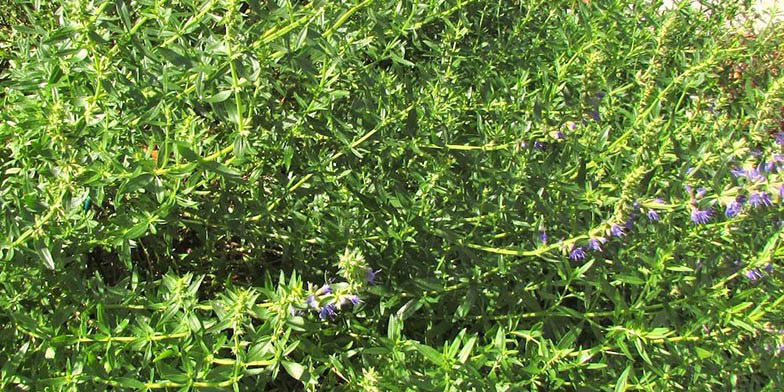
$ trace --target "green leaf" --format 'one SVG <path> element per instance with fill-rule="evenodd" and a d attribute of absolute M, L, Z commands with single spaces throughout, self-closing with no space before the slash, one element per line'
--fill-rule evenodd
<path fill-rule="evenodd" d="M 436 350 L 429 346 L 418 343 L 414 343 L 415 349 L 427 359 L 437 365 L 443 366 L 444 360 L 442 354 Z"/>
<path fill-rule="evenodd" d="M 194 64 L 192 60 L 186 57 L 181 55 L 173 50 L 166 48 L 158 48 L 157 50 L 159 55 L 163 57 L 169 62 L 179 67 L 186 68 L 193 68 Z"/>
<path fill-rule="evenodd" d="M 214 104 L 215 103 L 223 102 L 231 96 L 232 92 L 231 90 L 225 90 L 220 92 L 219 92 L 206 99 L 205 98 L 205 102 Z"/>
<path fill-rule="evenodd" d="M 45 267 L 50 270 L 55 270 L 55 264 L 49 249 L 45 245 L 40 245 L 36 250 L 44 264 Z"/>
<path fill-rule="evenodd" d="M 471 336 L 465 344 L 461 350 L 458 356 L 458 359 L 460 363 L 465 363 L 472 351 L 475 343 L 477 339 L 477 336 Z"/>
<path fill-rule="evenodd" d="M 632 368 L 632 363 L 629 363 L 625 369 L 620 376 L 616 383 L 614 391 L 617 392 L 622 392 L 626 391 L 629 374 Z"/>
<path fill-rule="evenodd" d="M 301 380 L 302 377 L 305 371 L 305 367 L 298 363 L 284 360 L 281 363 L 286 371 L 292 377 L 297 380 Z"/>

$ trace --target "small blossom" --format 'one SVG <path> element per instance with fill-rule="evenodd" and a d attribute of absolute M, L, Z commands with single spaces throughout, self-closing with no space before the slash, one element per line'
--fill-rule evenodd
<path fill-rule="evenodd" d="M 618 225 L 615 224 L 611 226 L 611 234 L 616 237 L 621 237 L 625 236 L 625 233 L 622 228 Z"/>
<path fill-rule="evenodd" d="M 596 98 L 600 99 L 600 100 L 604 98 L 606 95 L 606 93 L 602 91 L 598 91 L 596 94 Z"/>
<path fill-rule="evenodd" d="M 754 268 L 747 271 L 745 273 L 746 278 L 750 280 L 751 281 L 755 281 L 762 278 L 763 277 L 759 269 L 758 268 Z"/>
<path fill-rule="evenodd" d="M 665 205 L 666 203 L 663 199 L 659 198 L 657 198 L 654 200 L 657 204 L 661 205 Z"/>
<path fill-rule="evenodd" d="M 567 121 L 567 126 L 570 130 L 574 131 L 577 127 L 577 124 L 575 122 L 571 121 L 569 121 L 568 123 Z"/>
<path fill-rule="evenodd" d="M 328 318 L 330 320 L 334 320 L 336 313 L 335 306 L 332 304 L 328 304 L 323 307 L 319 313 L 319 318 L 323 320 L 324 320 Z"/>
<path fill-rule="evenodd" d="M 602 237 L 598 237 L 596 238 L 592 238 L 589 242 L 588 247 L 590 250 L 597 251 L 601 252 L 602 250 L 601 245 L 605 243 L 606 239 Z"/>
<path fill-rule="evenodd" d="M 534 148 L 539 150 L 543 150 L 545 146 L 544 144 L 538 141 L 535 141 L 534 144 Z"/>
<path fill-rule="evenodd" d="M 754 207 L 767 206 L 772 206 L 772 202 L 770 197 L 767 192 L 758 192 L 752 193 L 749 197 L 749 204 Z"/>
<path fill-rule="evenodd" d="M 548 239 L 547 232 L 545 231 L 541 231 L 539 235 L 539 239 L 541 243 L 546 244 Z"/>
<path fill-rule="evenodd" d="M 369 284 L 375 284 L 376 277 L 379 272 L 381 272 L 381 270 L 374 271 L 372 268 L 368 268 L 366 274 L 366 279 Z"/>
<path fill-rule="evenodd" d="M 736 216 L 740 211 L 742 207 L 742 206 L 737 200 L 728 204 L 725 211 L 725 215 L 727 218 L 731 218 Z"/>
<path fill-rule="evenodd" d="M 746 172 L 744 169 L 737 167 L 734 168 L 730 170 L 730 171 L 733 176 L 737 178 L 738 177 L 744 177 L 746 176 Z"/>
<path fill-rule="evenodd" d="M 693 167 L 689 167 L 686 172 L 687 176 L 692 174 L 694 172 L 695 168 Z"/>
<path fill-rule="evenodd" d="M 658 221 L 660 217 L 659 217 L 658 213 L 654 210 L 648 210 L 647 215 L 647 216 L 650 221 Z"/>
<path fill-rule="evenodd" d="M 590 113 L 591 116 L 595 122 L 599 122 L 601 119 L 600 114 L 598 110 L 592 110 Z"/>
<path fill-rule="evenodd" d="M 784 184 L 779 187 L 779 194 L 780 198 L 784 199 Z"/>
<path fill-rule="evenodd" d="M 331 294 L 332 290 L 330 285 L 327 284 L 327 285 L 322 286 L 316 294 L 325 295 Z"/>
<path fill-rule="evenodd" d="M 768 263 L 764 268 L 764 269 L 767 274 L 772 274 L 774 270 L 772 263 Z"/>
<path fill-rule="evenodd" d="M 686 184 L 684 186 L 684 190 L 688 193 L 692 193 L 692 187 L 690 185 Z"/>
<path fill-rule="evenodd" d="M 307 305 L 313 308 L 318 308 L 318 304 L 313 295 L 307 297 L 306 302 Z"/>
<path fill-rule="evenodd" d="M 570 259 L 575 261 L 584 259 L 586 256 L 586 254 L 582 247 L 575 247 L 570 253 L 569 257 Z"/>
<path fill-rule="evenodd" d="M 760 168 L 751 168 L 753 169 L 748 169 L 746 172 L 746 178 L 752 181 L 760 181 L 764 180 L 764 176 L 760 173 Z"/>
<path fill-rule="evenodd" d="M 634 210 L 639 210 L 641 206 L 639 202 L 635 201 L 632 206 Z"/>
<path fill-rule="evenodd" d="M 784 132 L 779 132 L 777 135 L 776 139 L 776 143 L 781 146 L 784 146 Z"/>
<path fill-rule="evenodd" d="M 697 198 L 701 198 L 707 193 L 707 189 L 703 187 L 700 187 L 697 191 L 696 196 Z"/>
<path fill-rule="evenodd" d="M 633 228 L 635 218 L 634 219 L 634 216 L 630 217 L 625 221 L 624 226 L 627 230 L 632 230 Z"/>
<path fill-rule="evenodd" d="M 704 210 L 700 210 L 696 208 L 692 210 L 691 216 L 691 220 L 696 224 L 707 224 L 711 217 L 711 215 L 710 211 Z"/>
<path fill-rule="evenodd" d="M 767 161 L 765 165 L 765 170 L 768 172 L 772 172 L 776 170 L 776 162 L 774 161 Z"/>

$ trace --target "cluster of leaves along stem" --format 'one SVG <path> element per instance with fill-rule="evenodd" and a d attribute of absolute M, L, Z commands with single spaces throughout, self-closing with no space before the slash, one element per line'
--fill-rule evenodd
<path fill-rule="evenodd" d="M 661 10 L 661 0 L 437 0 L 253 1 L 225 0 L 9 0 L 0 9 L 0 390 L 65 391 L 102 390 L 516 391 L 521 390 L 777 390 L 783 385 L 784 343 L 784 28 L 774 24 L 754 36 L 739 16 L 750 11 L 738 0 L 710 0 Z"/>

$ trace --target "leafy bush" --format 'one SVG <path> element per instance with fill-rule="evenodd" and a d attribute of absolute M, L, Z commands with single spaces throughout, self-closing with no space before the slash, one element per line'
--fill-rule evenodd
<path fill-rule="evenodd" d="M 734 18 L 745 9 L 736 1 L 703 1 L 703 10 L 686 6 L 659 12 L 659 1 L 538 0 L 489 2 L 472 0 L 409 1 L 69 0 L 46 2 L 16 0 L 0 7 L 6 16 L 2 87 L 0 217 L 0 390 L 450 390 L 775 390 L 782 385 L 782 305 L 784 122 L 783 29 L 773 26 L 758 36 L 740 34 Z"/>

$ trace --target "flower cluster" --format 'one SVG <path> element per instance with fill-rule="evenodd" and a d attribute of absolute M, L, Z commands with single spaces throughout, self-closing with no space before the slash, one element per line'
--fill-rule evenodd
<path fill-rule="evenodd" d="M 302 307 L 317 312 L 320 319 L 325 320 L 334 320 L 340 310 L 349 304 L 356 306 L 364 303 L 357 294 L 364 286 L 375 284 L 377 276 L 381 271 L 372 269 L 365 260 L 361 252 L 357 249 L 347 250 L 339 258 L 338 264 L 340 276 L 344 278 L 346 282 L 334 283 L 330 282 L 316 289 L 313 285 L 309 285 L 308 294 Z M 297 310 L 292 310 L 293 315 Z"/>

